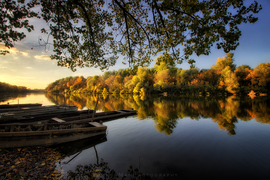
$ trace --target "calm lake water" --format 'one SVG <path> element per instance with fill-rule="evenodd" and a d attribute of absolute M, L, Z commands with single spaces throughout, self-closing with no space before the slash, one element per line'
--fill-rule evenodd
<path fill-rule="evenodd" d="M 138 112 L 137 116 L 123 118 L 103 123 L 108 127 L 106 138 L 99 138 L 70 143 L 61 148 L 66 156 L 56 163 L 58 172 L 62 173 L 64 178 L 70 175 L 69 170 L 74 172 L 73 176 L 85 173 L 83 166 L 94 169 L 96 177 L 113 174 L 111 170 L 121 179 L 125 176 L 129 179 L 137 176 L 155 179 L 208 179 L 270 179 L 270 102 L 267 98 L 243 99 L 232 97 L 218 100 L 206 98 L 192 99 L 173 97 L 149 97 L 129 96 L 123 97 L 107 96 L 99 98 L 97 110 L 104 111 L 135 108 Z M 63 104 L 75 105 L 82 109 L 94 109 L 97 97 L 83 95 L 71 96 L 62 96 L 38 94 L 29 94 L 24 97 L 19 97 L 19 103 L 43 103 L 44 105 Z M 1 103 L 18 103 L 14 96 L 13 99 L 3 98 Z M 106 170 L 100 171 L 103 166 Z"/>

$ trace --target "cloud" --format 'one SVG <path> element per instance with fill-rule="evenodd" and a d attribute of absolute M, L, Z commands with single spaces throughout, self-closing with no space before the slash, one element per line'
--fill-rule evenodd
<path fill-rule="evenodd" d="M 25 67 L 28 69 L 32 69 L 32 67 Z"/>
<path fill-rule="evenodd" d="M 4 60 L 1 59 L 1 63 L 4 64 L 10 63 L 8 61 Z M 2 55 L 2 57 L 3 57 L 3 56 Z"/>
<path fill-rule="evenodd" d="M 24 56 L 29 57 L 29 53 L 27 52 L 20 51 L 15 47 L 9 49 L 6 47 L 5 47 L 4 43 L 0 43 L 0 50 L 8 50 L 9 52 L 9 54 L 13 55 L 22 54 Z"/>
<path fill-rule="evenodd" d="M 25 52 L 20 52 L 22 55 L 23 53 L 23 55 L 28 57 L 29 55 L 29 53 Z"/>
<path fill-rule="evenodd" d="M 37 58 L 35 59 L 47 60 L 51 60 L 50 56 L 46 55 L 37 55 L 33 57 Z"/>

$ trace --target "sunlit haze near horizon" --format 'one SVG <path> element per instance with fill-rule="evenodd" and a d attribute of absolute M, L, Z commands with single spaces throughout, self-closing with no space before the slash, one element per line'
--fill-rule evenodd
<path fill-rule="evenodd" d="M 83 76 L 86 78 L 89 76 L 104 74 L 99 68 L 77 68 L 77 71 L 73 72 L 67 68 L 57 66 L 57 61 L 49 59 L 53 47 L 46 46 L 47 50 L 43 46 L 38 47 L 38 40 L 40 36 L 44 37 L 39 30 L 44 26 L 45 23 L 39 23 L 42 21 L 35 19 L 31 19 L 30 22 L 34 25 L 35 29 L 31 34 L 26 33 L 27 37 L 23 40 L 15 43 L 15 48 L 10 49 L 10 53 L 4 56 L 0 54 L 0 81 L 14 85 L 25 86 L 32 89 L 36 88 L 43 89 L 50 83 L 56 80 L 70 76 Z M 234 63 L 238 66 L 245 64 L 253 68 L 262 63 L 270 62 L 270 21 L 269 17 L 270 11 L 270 1 L 266 0 L 257 2 L 261 4 L 263 9 L 257 14 L 254 15 L 260 19 L 254 24 L 243 24 L 239 27 L 243 34 L 240 38 L 240 44 L 235 51 L 231 51 L 234 53 Z M 192 58 L 196 60 L 195 66 L 200 69 L 210 69 L 213 64 L 215 64 L 218 57 L 226 56 L 223 50 L 218 50 L 214 45 L 211 50 L 211 54 L 208 56 L 192 56 Z M 128 65 L 123 65 L 120 57 L 115 66 L 109 68 L 110 71 L 119 69 L 128 68 Z M 189 69 L 189 64 L 185 61 L 183 64 L 177 65 L 178 68 Z M 254 0 L 249 0 L 244 2 L 248 5 Z M 149 67 L 153 66 L 155 57 L 153 57 L 153 61 Z M 0 49 L 4 49 L 4 46 L 1 42 Z"/>

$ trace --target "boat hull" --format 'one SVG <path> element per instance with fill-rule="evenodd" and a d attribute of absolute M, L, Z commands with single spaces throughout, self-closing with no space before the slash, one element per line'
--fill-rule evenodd
<path fill-rule="evenodd" d="M 40 131 L 34 132 L 31 131 L 27 132 L 4 132 L 0 133 L 0 148 L 12 148 L 16 147 L 37 146 L 49 146 L 68 142 L 75 141 L 92 137 L 102 135 L 106 136 L 106 132 L 107 126 L 102 126 L 104 127 L 97 127 L 75 128 L 73 129 L 55 130 Z"/>

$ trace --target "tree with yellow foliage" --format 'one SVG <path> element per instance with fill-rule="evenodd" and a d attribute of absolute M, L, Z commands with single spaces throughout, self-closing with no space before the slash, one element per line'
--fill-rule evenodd
<path fill-rule="evenodd" d="M 259 65 L 254 68 L 254 71 L 258 78 L 258 85 L 263 87 L 270 88 L 270 63 L 260 63 Z"/>

